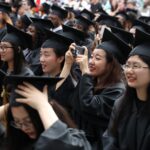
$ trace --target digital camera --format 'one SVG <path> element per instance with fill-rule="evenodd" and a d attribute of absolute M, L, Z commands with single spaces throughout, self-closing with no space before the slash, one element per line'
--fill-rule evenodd
<path fill-rule="evenodd" d="M 81 55 L 85 53 L 84 52 L 85 49 L 83 47 L 79 46 L 75 46 L 75 49 L 72 49 L 72 51 L 73 57 L 77 57 L 80 53 Z"/>

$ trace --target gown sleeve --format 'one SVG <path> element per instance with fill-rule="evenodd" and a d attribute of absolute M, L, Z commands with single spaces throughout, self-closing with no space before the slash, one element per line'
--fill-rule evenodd
<path fill-rule="evenodd" d="M 109 123 L 108 128 L 104 133 L 102 138 L 103 146 L 103 150 L 119 150 L 119 148 L 117 142 L 117 135 L 115 135 L 109 130 L 111 129 L 114 122 L 114 121 L 116 114 L 117 110 L 116 109 L 116 102 L 112 111 Z"/>
<path fill-rule="evenodd" d="M 84 132 L 77 129 L 67 128 L 66 124 L 65 124 L 59 120 L 60 121 L 55 122 L 50 128 L 42 133 L 35 146 L 35 150 L 70 150 L 91 150 L 91 147 L 85 137 Z"/>
<path fill-rule="evenodd" d="M 102 116 L 106 118 L 109 118 L 115 101 L 120 99 L 124 93 L 125 89 L 125 87 L 123 83 L 117 83 L 112 86 L 110 86 L 104 89 L 100 92 L 96 92 L 98 93 L 94 94 L 94 88 L 93 84 L 92 77 L 86 74 L 82 77 L 79 88 L 79 91 L 80 103 L 82 111 L 86 113 L 86 112 L 91 114 L 94 115 L 98 116 Z"/>

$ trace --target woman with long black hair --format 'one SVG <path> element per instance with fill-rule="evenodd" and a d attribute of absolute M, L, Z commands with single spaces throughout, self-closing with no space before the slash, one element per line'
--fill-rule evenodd
<path fill-rule="evenodd" d="M 150 137 L 150 50 L 149 52 L 150 46 L 149 41 L 150 35 L 143 32 L 139 30 L 136 31 L 135 41 L 135 45 L 133 49 L 129 55 L 129 57 L 124 66 L 124 71 L 127 83 L 127 89 L 125 94 L 122 100 L 116 102 L 112 115 L 108 129 L 105 133 L 103 138 L 104 140 L 104 150 L 140 150 L 148 150 L 150 147 L 150 141 L 149 143 Z"/>

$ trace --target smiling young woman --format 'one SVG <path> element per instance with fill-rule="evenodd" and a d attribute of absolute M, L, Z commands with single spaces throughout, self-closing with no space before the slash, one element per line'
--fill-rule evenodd
<path fill-rule="evenodd" d="M 101 149 L 102 147 L 101 138 L 103 133 L 107 127 L 114 102 L 122 97 L 125 91 L 125 87 L 122 81 L 122 75 L 121 77 L 122 72 L 120 63 L 124 64 L 124 61 L 128 55 L 130 48 L 128 45 L 123 42 L 112 33 L 106 29 L 103 36 L 102 43 L 94 49 L 91 56 L 88 61 L 87 51 L 86 47 L 84 55 L 77 55 L 77 57 L 73 57 L 72 50 L 75 49 L 75 45 L 72 44 L 66 54 L 64 67 L 61 73 L 60 77 L 66 78 L 70 73 L 70 69 L 74 61 L 80 66 L 80 68 L 82 75 L 80 80 L 75 88 L 74 92 L 71 97 L 70 101 L 72 109 L 72 116 L 79 128 L 84 130 L 86 134 L 87 139 L 89 140 L 92 145 L 94 150 Z"/>
<path fill-rule="evenodd" d="M 150 46 L 149 41 L 150 35 L 143 32 L 139 30 L 136 31 L 135 42 L 135 46 L 134 48 L 129 55 L 129 57 L 124 66 L 124 71 L 127 83 L 127 89 L 125 94 L 122 100 L 116 102 L 114 108 L 108 129 L 105 133 L 104 136 L 104 150 L 119 149 L 119 150 L 130 149 L 135 150 L 139 149 L 141 150 L 145 150 L 149 149 L 150 145 L 149 140 L 150 136 L 149 132 L 150 122 L 150 70 L 150 50 L 149 52 Z"/>

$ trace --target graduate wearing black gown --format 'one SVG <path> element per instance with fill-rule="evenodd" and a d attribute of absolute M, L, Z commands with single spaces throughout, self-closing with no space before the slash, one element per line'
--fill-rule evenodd
<path fill-rule="evenodd" d="M 133 49 L 129 55 L 129 57 L 125 65 L 124 66 L 124 70 L 127 82 L 127 90 L 125 95 L 122 100 L 116 102 L 112 113 L 108 129 L 104 134 L 103 137 L 103 146 L 104 150 L 148 150 L 150 147 L 150 110 L 150 73 L 150 52 L 149 50 L 150 46 L 149 41 L 150 35 L 143 32 L 139 30 L 136 30 L 135 40 L 135 44 Z"/>

